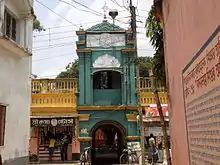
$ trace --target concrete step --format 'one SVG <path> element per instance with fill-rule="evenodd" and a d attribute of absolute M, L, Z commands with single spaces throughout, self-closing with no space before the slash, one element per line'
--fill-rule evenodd
<path fill-rule="evenodd" d="M 49 159 L 49 157 L 40 157 L 40 159 L 39 157 L 40 161 L 48 161 Z M 61 158 L 59 157 L 54 157 L 53 156 L 52 161 L 61 161 Z"/>
<path fill-rule="evenodd" d="M 48 158 L 49 154 L 50 153 L 47 153 L 43 154 L 39 154 L 39 157 L 43 157 L 47 156 Z M 62 154 L 58 153 L 54 153 L 53 155 L 54 157 L 58 157 Z"/>

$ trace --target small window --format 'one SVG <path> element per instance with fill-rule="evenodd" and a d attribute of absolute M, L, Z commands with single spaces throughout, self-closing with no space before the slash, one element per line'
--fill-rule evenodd
<path fill-rule="evenodd" d="M 3 146 L 4 144 L 5 130 L 5 125 L 6 111 L 6 106 L 0 105 L 0 146 Z"/>
<path fill-rule="evenodd" d="M 5 27 L 5 35 L 14 41 L 16 41 L 16 28 L 17 24 L 16 26 L 17 23 L 15 18 L 7 11 L 5 11 L 5 19 L 4 23 L 5 21 L 4 25 L 5 23 L 4 29 Z"/>

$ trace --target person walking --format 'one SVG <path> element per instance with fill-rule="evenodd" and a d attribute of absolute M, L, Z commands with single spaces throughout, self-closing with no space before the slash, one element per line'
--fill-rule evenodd
<path fill-rule="evenodd" d="M 155 139 L 153 134 L 150 134 L 149 143 L 148 156 L 148 160 L 154 165 L 156 165 L 156 163 L 158 160 L 158 148 L 157 150 Z"/>
<path fill-rule="evenodd" d="M 156 144 L 155 139 L 153 134 L 151 132 L 149 140 L 149 145 L 150 147 Z"/>
<path fill-rule="evenodd" d="M 63 161 L 67 161 L 67 153 L 69 141 L 69 138 L 67 134 L 64 134 L 64 135 L 61 142 L 62 142 L 61 145 L 61 160 Z"/>
<path fill-rule="evenodd" d="M 153 165 L 157 165 L 158 159 L 158 150 L 155 144 L 152 144 L 154 145 L 149 148 L 149 152 L 151 153 L 151 159 L 150 163 Z"/>
<path fill-rule="evenodd" d="M 52 162 L 52 160 L 54 152 L 55 145 L 56 141 L 54 137 L 55 136 L 51 136 L 50 140 L 49 141 L 49 161 Z"/>

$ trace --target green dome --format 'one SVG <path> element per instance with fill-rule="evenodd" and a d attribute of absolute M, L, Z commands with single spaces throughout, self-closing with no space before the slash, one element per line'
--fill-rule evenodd
<path fill-rule="evenodd" d="M 102 23 L 98 24 L 97 24 L 86 30 L 87 31 L 119 31 L 126 30 L 114 24 L 112 24 L 107 21 L 103 21 Z"/>

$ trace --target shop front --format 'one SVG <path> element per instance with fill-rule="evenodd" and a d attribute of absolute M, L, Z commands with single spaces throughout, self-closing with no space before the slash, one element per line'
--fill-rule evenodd
<path fill-rule="evenodd" d="M 158 147 L 159 151 L 159 157 L 158 162 L 162 163 L 164 159 L 163 152 L 163 148 L 165 147 L 163 141 L 163 134 L 162 127 L 158 110 L 156 104 L 152 104 L 150 105 L 145 107 L 145 115 L 143 116 L 144 126 L 145 144 L 146 148 L 150 147 L 149 146 L 149 142 L 150 134 L 154 134 L 153 135 L 155 139 L 156 145 Z M 168 138 L 170 137 L 169 124 L 168 109 L 168 105 L 166 104 L 162 104 L 162 110 L 165 122 L 166 125 Z M 170 148 L 170 145 L 169 146 Z"/>
<path fill-rule="evenodd" d="M 150 136 L 150 134 L 153 134 L 155 138 L 156 143 L 157 147 L 158 145 L 159 147 L 162 142 L 163 133 L 162 129 L 162 125 L 161 125 L 159 113 L 155 104 L 148 105 L 150 106 L 145 107 L 145 114 L 143 117 L 144 125 L 145 143 L 147 148 L 148 144 L 148 140 Z M 168 107 L 167 105 L 168 104 L 161 104 L 164 117 L 167 130 L 168 137 L 169 135 L 170 137 L 169 126 Z"/>
<path fill-rule="evenodd" d="M 39 156 L 40 161 L 47 161 L 49 158 L 49 150 L 48 152 L 49 141 L 51 137 L 55 138 L 56 141 L 55 146 L 55 150 L 52 161 L 60 161 L 61 159 L 61 152 L 60 154 L 62 142 L 61 144 L 61 141 L 65 134 L 69 137 L 69 143 L 67 152 L 68 158 L 66 159 L 71 160 L 76 159 L 80 156 L 75 156 L 76 154 L 79 155 L 79 145 L 77 144 L 76 131 L 77 119 L 73 117 L 46 117 L 48 118 L 42 117 L 33 117 L 35 118 L 31 118 L 31 131 L 30 148 L 30 152 L 31 154 L 35 154 Z"/>

